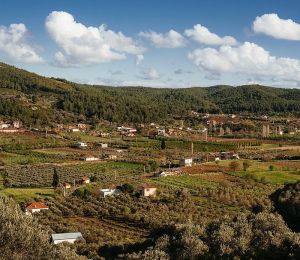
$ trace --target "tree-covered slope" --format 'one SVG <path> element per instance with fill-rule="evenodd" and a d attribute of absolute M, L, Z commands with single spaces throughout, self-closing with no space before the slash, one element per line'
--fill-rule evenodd
<path fill-rule="evenodd" d="M 271 113 L 300 113 L 300 89 L 284 89 L 253 85 L 235 87 L 229 86 L 216 86 L 205 88 L 200 87 L 179 89 L 172 88 L 116 87 L 84 85 L 73 83 L 63 79 L 47 78 L 5 64 L 0 62 L 0 116 L 7 118 L 21 118 L 26 124 L 45 125 L 56 122 L 68 122 L 76 120 L 95 122 L 101 119 L 118 122 L 161 122 L 174 117 L 186 116 L 191 111 L 215 113 L 254 113 L 258 114 Z"/>

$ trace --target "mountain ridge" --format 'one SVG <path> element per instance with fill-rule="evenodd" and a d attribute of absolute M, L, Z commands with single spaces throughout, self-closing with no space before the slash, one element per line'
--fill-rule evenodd
<path fill-rule="evenodd" d="M 174 88 L 155 88 L 139 86 L 118 87 L 80 84 L 59 78 L 49 78 L 0 62 L 0 116 L 5 119 L 14 118 L 23 119 L 25 124 L 40 125 L 47 125 L 55 123 L 67 123 L 73 121 L 87 121 L 91 123 L 102 120 L 125 123 L 125 122 L 134 123 L 160 121 L 168 120 L 174 117 L 183 117 L 194 111 L 201 113 L 238 113 L 261 114 L 293 114 L 298 115 L 300 111 L 300 89 L 277 88 L 258 85 L 243 85 L 239 86 L 219 85 L 208 87 Z"/>

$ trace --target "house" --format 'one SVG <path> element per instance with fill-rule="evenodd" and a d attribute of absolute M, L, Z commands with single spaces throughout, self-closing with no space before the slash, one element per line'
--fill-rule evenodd
<path fill-rule="evenodd" d="M 119 132 L 121 132 L 121 134 L 129 136 L 134 136 L 134 135 L 137 131 L 138 130 L 134 128 L 121 126 L 122 127 L 118 127 L 117 130 Z"/>
<path fill-rule="evenodd" d="M 18 129 L 21 127 L 22 123 L 19 121 L 13 121 L 12 125 L 14 129 L 15 128 L 19 128 Z"/>
<path fill-rule="evenodd" d="M 158 129 L 157 134 L 157 136 L 165 136 L 166 134 L 166 133 L 165 129 Z"/>
<path fill-rule="evenodd" d="M 76 147 L 82 149 L 87 148 L 87 143 L 83 142 L 77 142 L 79 143 L 75 144 Z"/>
<path fill-rule="evenodd" d="M 52 244 L 58 244 L 64 242 L 72 243 L 80 241 L 84 241 L 84 239 L 81 233 L 80 232 L 76 232 L 74 233 L 64 233 L 52 234 L 50 240 Z"/>
<path fill-rule="evenodd" d="M 108 148 L 108 144 L 104 143 L 100 143 L 101 148 Z"/>
<path fill-rule="evenodd" d="M 78 123 L 77 127 L 79 131 L 82 130 L 84 131 L 87 130 L 87 125 L 83 123 Z"/>
<path fill-rule="evenodd" d="M 11 124 L 5 123 L 0 123 L 0 129 L 10 128 L 11 126 Z"/>
<path fill-rule="evenodd" d="M 74 132 L 72 133 L 76 132 L 80 132 L 81 131 L 77 128 L 69 128 L 69 132 Z"/>
<path fill-rule="evenodd" d="M 151 196 L 155 196 L 156 194 L 157 188 L 155 186 L 148 184 L 144 184 L 141 188 L 141 195 L 145 197 Z"/>
<path fill-rule="evenodd" d="M 49 208 L 45 203 L 41 202 L 34 202 L 27 204 L 25 208 L 25 214 L 30 214 L 34 213 L 39 212 L 42 210 L 48 210 Z"/>
<path fill-rule="evenodd" d="M 108 159 L 112 160 L 116 160 L 117 159 L 117 155 L 111 154 L 109 154 L 108 157 Z"/>
<path fill-rule="evenodd" d="M 193 159 L 191 158 L 181 158 L 179 163 L 181 167 L 191 167 L 193 164 Z"/>
<path fill-rule="evenodd" d="M 109 137 L 111 134 L 112 133 L 102 132 L 98 135 L 100 135 L 100 137 Z"/>
<path fill-rule="evenodd" d="M 116 189 L 108 188 L 110 189 L 100 189 L 100 196 L 103 197 L 109 196 L 118 195 L 122 192 L 120 191 L 122 190 Z"/>
<path fill-rule="evenodd" d="M 160 172 L 155 174 L 156 177 L 164 177 L 177 175 L 181 173 L 181 169 L 179 168 L 171 168 L 169 169 L 164 171 L 160 171 Z"/>
<path fill-rule="evenodd" d="M 80 158 L 81 160 L 88 161 L 96 161 L 101 160 L 99 158 L 92 156 L 84 156 Z"/>
<path fill-rule="evenodd" d="M 90 182 L 90 178 L 86 176 L 83 176 L 81 180 L 81 183 L 84 184 L 89 184 Z"/>
<path fill-rule="evenodd" d="M 63 186 L 65 189 L 70 189 L 71 188 L 71 184 L 70 184 L 66 182 L 65 183 L 64 181 Z"/>

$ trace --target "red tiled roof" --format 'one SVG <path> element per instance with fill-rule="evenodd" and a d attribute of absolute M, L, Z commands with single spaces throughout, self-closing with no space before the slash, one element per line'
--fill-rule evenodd
<path fill-rule="evenodd" d="M 33 203 L 29 203 L 26 207 L 26 209 L 49 209 L 47 208 L 49 207 L 42 202 L 31 202 Z"/>
<path fill-rule="evenodd" d="M 85 176 L 83 176 L 82 179 L 84 181 L 89 180 L 89 177 Z"/>

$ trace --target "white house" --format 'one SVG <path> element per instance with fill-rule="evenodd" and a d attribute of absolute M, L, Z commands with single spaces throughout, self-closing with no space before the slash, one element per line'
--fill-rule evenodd
<path fill-rule="evenodd" d="M 180 159 L 180 164 L 179 162 L 180 166 L 185 167 L 189 167 L 193 165 L 193 159 L 191 158 L 182 158 L 184 159 Z"/>
<path fill-rule="evenodd" d="M 78 148 L 85 149 L 83 148 L 87 148 L 87 143 L 83 142 L 78 142 L 75 146 Z"/>
<path fill-rule="evenodd" d="M 108 148 L 108 144 L 106 143 L 102 143 L 100 144 L 101 148 Z"/>
<path fill-rule="evenodd" d="M 69 128 L 69 132 L 79 132 L 81 131 L 77 128 L 71 127 Z"/>
<path fill-rule="evenodd" d="M 141 188 L 141 195 L 145 197 L 151 196 L 155 196 L 156 194 L 157 188 L 155 186 L 148 184 L 144 184 Z"/>
<path fill-rule="evenodd" d="M 77 232 L 73 233 L 64 233 L 52 234 L 51 237 L 51 243 L 56 244 L 58 244 L 64 242 L 73 243 L 79 241 L 84 241 L 84 239 L 81 233 L 80 232 Z"/>
<path fill-rule="evenodd" d="M 11 124 L 5 123 L 0 123 L 0 129 L 10 128 L 11 126 Z"/>
<path fill-rule="evenodd" d="M 81 183 L 84 184 L 89 184 L 90 182 L 90 178 L 86 176 L 83 176 L 81 180 Z"/>
<path fill-rule="evenodd" d="M 50 208 L 47 205 L 42 202 L 34 202 L 27 204 L 27 206 L 25 208 L 25 214 L 29 215 L 30 214 L 34 213 L 39 212 L 42 210 L 47 210 Z"/>
<path fill-rule="evenodd" d="M 121 190 L 117 189 L 100 189 L 100 196 L 103 197 L 115 195 L 119 195 L 121 192 Z"/>
<path fill-rule="evenodd" d="M 157 134 L 159 136 L 165 136 L 166 134 L 166 133 L 165 129 L 158 129 Z"/>
<path fill-rule="evenodd" d="M 99 158 L 92 156 L 84 156 L 86 157 L 82 157 L 79 159 L 86 161 L 96 161 L 101 160 Z"/>

